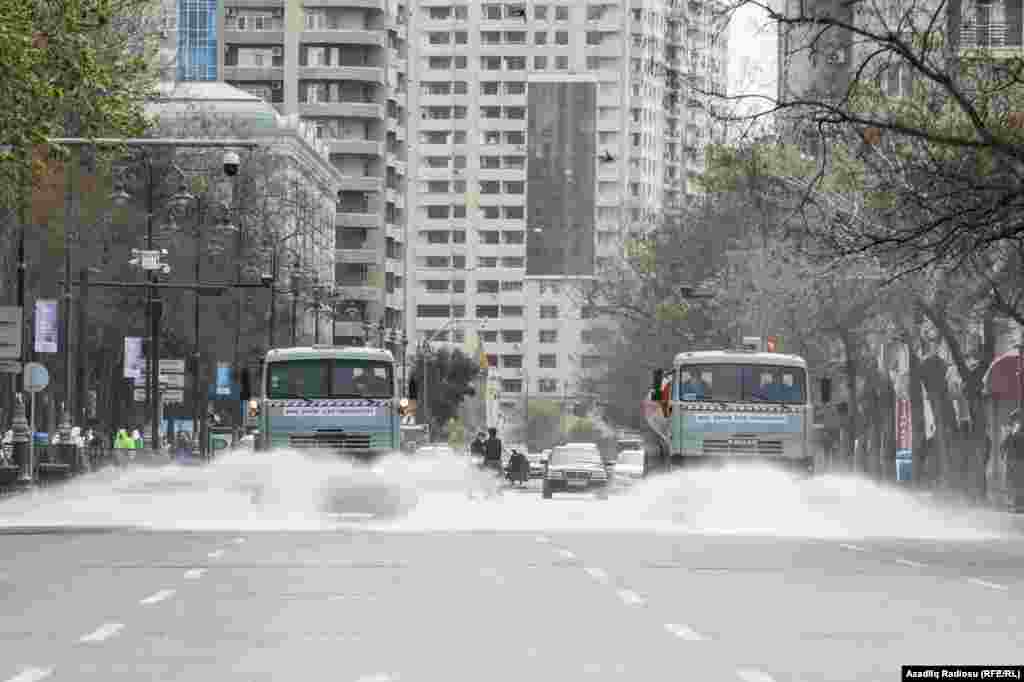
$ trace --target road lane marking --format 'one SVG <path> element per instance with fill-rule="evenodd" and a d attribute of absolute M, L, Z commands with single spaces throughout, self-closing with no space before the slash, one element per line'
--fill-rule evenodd
<path fill-rule="evenodd" d="M 170 598 L 177 592 L 173 589 L 163 589 L 139 601 L 139 603 L 143 605 L 150 605 L 155 604 Z"/>
<path fill-rule="evenodd" d="M 340 512 L 332 514 L 332 516 L 339 520 L 366 520 L 374 518 L 377 514 L 368 512 Z"/>
<path fill-rule="evenodd" d="M 189 580 L 198 579 L 206 572 L 206 568 L 193 568 L 195 569 L 190 569 L 184 573 L 184 578 Z"/>
<path fill-rule="evenodd" d="M 775 682 L 773 677 L 759 670 L 753 669 L 739 669 L 736 671 L 738 678 L 744 682 Z"/>
<path fill-rule="evenodd" d="M 643 603 L 643 598 L 637 593 L 627 589 L 618 590 L 618 594 L 621 600 L 628 605 L 638 605 Z"/>
<path fill-rule="evenodd" d="M 39 682 L 44 679 L 51 676 L 54 672 L 54 668 L 37 668 L 31 667 L 23 670 L 13 677 L 8 679 L 7 682 Z"/>
<path fill-rule="evenodd" d="M 967 579 L 967 582 L 972 584 L 991 589 L 1003 591 L 1007 591 L 1009 587 L 999 584 L 972 577 Z"/>
<path fill-rule="evenodd" d="M 78 641 L 84 643 L 101 642 L 119 633 L 125 626 L 120 623 L 105 623 L 94 631 L 81 637 Z"/>
<path fill-rule="evenodd" d="M 575 554 L 569 550 L 565 549 L 559 549 L 557 553 L 562 557 L 566 559 L 571 560 L 576 558 Z"/>
<path fill-rule="evenodd" d="M 378 674 L 360 676 L 357 680 L 357 682 L 391 682 L 396 679 L 392 675 L 385 673 L 376 673 Z"/>
<path fill-rule="evenodd" d="M 665 629 L 672 634 L 682 639 L 689 641 L 703 641 L 706 639 L 703 635 L 684 625 L 670 623 L 665 625 Z"/>
<path fill-rule="evenodd" d="M 588 567 L 583 569 L 594 579 L 602 583 L 606 583 L 609 581 L 609 577 L 607 573 L 602 569 L 594 567 Z"/>
<path fill-rule="evenodd" d="M 218 559 L 224 554 L 224 550 L 219 549 L 212 552 L 208 553 L 208 558 L 214 559 Z"/>
<path fill-rule="evenodd" d="M 865 548 L 857 545 L 849 544 L 840 544 L 839 546 L 842 548 L 854 551 L 863 552 L 869 551 Z"/>
<path fill-rule="evenodd" d="M 916 568 L 925 568 L 926 564 L 919 562 L 914 561 L 900 558 L 893 560 L 899 564 Z"/>
<path fill-rule="evenodd" d="M 548 544 L 551 540 L 545 536 L 538 536 L 535 538 L 538 543 L 544 544 Z"/>

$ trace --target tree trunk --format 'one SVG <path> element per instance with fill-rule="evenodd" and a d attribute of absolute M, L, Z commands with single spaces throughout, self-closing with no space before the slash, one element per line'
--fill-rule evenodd
<path fill-rule="evenodd" d="M 847 438 L 845 443 L 844 454 L 845 464 L 857 473 L 863 472 L 863 462 L 858 462 L 858 456 L 864 451 L 856 446 L 859 435 L 858 422 L 859 404 L 857 387 L 858 381 L 858 369 L 856 343 L 852 335 L 848 332 L 844 332 L 841 336 L 845 360 L 845 370 L 848 398 L 846 421 Z"/>
<path fill-rule="evenodd" d="M 916 345 L 908 342 L 909 397 L 911 404 L 912 452 L 912 479 L 915 487 L 928 487 L 931 483 L 929 476 L 929 460 L 935 455 L 928 450 L 924 408 L 924 394 L 923 390 L 921 360 L 917 352 Z M 905 338 L 910 339 L 909 334 L 905 334 Z"/>
<path fill-rule="evenodd" d="M 935 441 L 936 457 L 938 464 L 940 485 L 948 491 L 959 490 L 962 484 L 961 468 L 958 453 L 958 443 L 955 410 L 946 377 L 948 369 L 947 363 L 936 354 L 932 354 L 922 362 L 922 380 L 927 391 L 935 426 Z"/>

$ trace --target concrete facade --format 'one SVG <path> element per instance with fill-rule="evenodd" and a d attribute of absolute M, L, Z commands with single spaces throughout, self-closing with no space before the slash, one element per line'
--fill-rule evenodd
<path fill-rule="evenodd" d="M 480 333 L 506 421 L 521 419 L 529 395 L 569 400 L 576 396 L 581 364 L 595 352 L 588 348 L 590 319 L 583 319 L 574 294 L 575 280 L 526 279 L 527 81 L 540 73 L 555 78 L 588 77 L 597 84 L 596 149 L 610 161 L 597 160 L 593 206 L 578 211 L 594 210 L 597 271 L 620 256 L 624 237 L 645 231 L 697 190 L 691 178 L 702 169 L 702 148 L 710 138 L 706 104 L 710 90 L 724 91 L 727 44 L 711 19 L 714 3 L 692 0 L 571 0 L 505 3 L 421 0 L 412 5 L 410 56 L 410 145 L 409 215 L 411 224 L 408 281 L 416 304 L 408 308 L 407 326 L 421 339 L 472 345 Z"/>

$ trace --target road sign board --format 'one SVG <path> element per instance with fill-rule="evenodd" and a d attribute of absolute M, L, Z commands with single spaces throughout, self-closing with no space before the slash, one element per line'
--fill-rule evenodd
<path fill-rule="evenodd" d="M 0 373 L 13 373 L 17 374 L 22 372 L 22 363 L 17 360 L 0 360 Z"/>
<path fill-rule="evenodd" d="M 184 391 L 177 389 L 171 389 L 163 392 L 162 394 L 164 403 L 184 403 Z"/>
<path fill-rule="evenodd" d="M 165 374 L 160 377 L 161 385 L 166 385 L 171 388 L 183 389 L 185 385 L 185 374 Z"/>
<path fill-rule="evenodd" d="M 24 378 L 24 389 L 31 393 L 37 393 L 47 387 L 49 382 L 49 374 L 45 366 L 39 363 L 34 362 L 26 363 Z"/>
<path fill-rule="evenodd" d="M 169 359 L 165 358 L 160 360 L 159 367 L 160 374 L 185 374 L 185 359 Z M 148 360 L 146 360 L 144 364 L 144 368 L 148 373 Z"/>
<path fill-rule="evenodd" d="M 21 358 L 23 330 L 23 323 L 22 308 L 15 306 L 0 306 L 0 359 L 16 360 Z"/>
<path fill-rule="evenodd" d="M 135 389 L 133 392 L 134 401 L 139 402 L 146 402 L 146 393 L 145 389 Z"/>

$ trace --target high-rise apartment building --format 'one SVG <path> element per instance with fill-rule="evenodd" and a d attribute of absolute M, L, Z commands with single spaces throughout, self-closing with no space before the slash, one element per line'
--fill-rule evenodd
<path fill-rule="evenodd" d="M 406 135 L 406 46 L 408 13 L 401 2 L 382 0 L 163 0 L 164 47 L 161 62 L 172 60 L 177 67 L 166 71 L 181 80 L 222 80 L 271 104 L 288 125 L 307 129 L 328 148 L 331 162 L 342 174 L 335 226 L 334 314 L 334 342 L 342 344 L 382 343 L 400 351 L 405 323 Z"/>
<path fill-rule="evenodd" d="M 726 43 L 711 17 L 713 3 L 695 0 L 552 0 L 548 2 L 471 2 L 467 0 L 420 0 L 412 6 L 410 72 L 415 85 L 410 94 L 410 235 L 408 323 L 420 340 L 460 343 L 479 331 L 506 415 L 521 417 L 528 397 L 575 398 L 580 373 L 599 367 L 590 317 L 571 293 L 581 276 L 592 276 L 620 253 L 626 231 L 643 231 L 695 191 L 686 174 L 699 172 L 700 148 L 708 138 L 709 122 L 702 111 L 710 91 L 724 91 Z M 547 123 L 536 129 L 530 112 L 533 88 L 541 83 L 570 90 L 588 82 L 593 93 L 589 112 L 577 102 L 560 113 L 584 118 L 560 124 L 546 111 Z M 560 166 L 565 178 L 543 200 L 531 196 L 530 165 L 538 163 Z M 572 268 L 549 267 L 543 276 L 529 270 L 529 255 L 549 257 L 563 245 L 576 253 Z M 554 143 L 570 128 L 584 131 L 592 118 L 593 144 L 566 147 Z M 555 164 L 531 134 L 552 135 L 551 144 L 565 157 Z M 557 216 L 543 226 L 529 223 L 534 208 Z M 594 242 L 583 248 L 570 242 L 583 234 Z M 587 253 L 592 260 L 587 270 L 578 265 Z M 590 187 L 578 187 L 583 175 Z M 549 235 L 535 242 L 541 229 Z M 591 170 L 580 174 L 580 163 Z"/>

